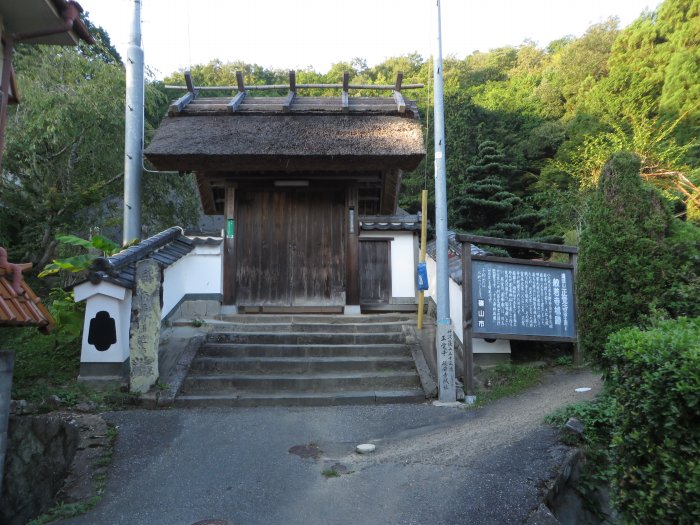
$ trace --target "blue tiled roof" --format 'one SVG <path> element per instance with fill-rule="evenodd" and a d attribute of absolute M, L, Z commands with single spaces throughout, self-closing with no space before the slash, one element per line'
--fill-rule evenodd
<path fill-rule="evenodd" d="M 461 243 L 455 239 L 456 232 L 452 231 L 448 231 L 448 267 L 450 277 L 458 284 L 462 285 Z M 428 254 L 431 258 L 435 259 L 436 255 L 436 240 L 434 239 L 427 243 L 426 250 Z M 471 246 L 471 254 L 482 256 L 491 254 L 473 244 Z"/>

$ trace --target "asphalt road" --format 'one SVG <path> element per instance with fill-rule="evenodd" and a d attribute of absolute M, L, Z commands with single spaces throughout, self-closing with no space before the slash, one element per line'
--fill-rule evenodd
<path fill-rule="evenodd" d="M 85 515 L 61 523 L 88 525 L 190 525 L 203 520 L 224 520 L 234 525 L 261 524 L 470 524 L 477 525 L 523 523 L 540 503 L 540 486 L 556 470 L 564 452 L 555 431 L 541 423 L 544 416 L 563 404 L 590 398 L 600 390 L 600 379 L 587 371 L 566 371 L 549 375 L 541 385 L 517 397 L 505 399 L 481 409 L 448 408 L 429 405 L 348 406 L 313 408 L 176 409 L 163 411 L 126 411 L 104 416 L 118 426 L 119 435 L 105 495 L 97 507 Z M 361 456 L 353 450 L 359 443 L 375 443 L 376 452 Z M 591 393 L 575 393 L 575 387 L 592 386 Z"/>

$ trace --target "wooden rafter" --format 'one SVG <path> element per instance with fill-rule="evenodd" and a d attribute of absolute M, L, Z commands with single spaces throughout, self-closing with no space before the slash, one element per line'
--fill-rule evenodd
<path fill-rule="evenodd" d="M 188 92 L 179 99 L 170 105 L 169 110 L 170 115 L 175 114 L 182 112 L 189 103 L 195 99 L 199 91 L 195 89 L 192 79 L 190 71 L 185 71 L 184 75 L 185 77 L 186 88 Z"/>
<path fill-rule="evenodd" d="M 397 111 L 400 113 L 405 113 L 406 109 L 406 103 L 401 93 L 402 84 L 403 78 L 403 72 L 398 72 L 396 82 L 393 91 L 393 96 L 395 101 L 397 105 Z"/>
<path fill-rule="evenodd" d="M 228 104 L 229 112 L 234 113 L 245 99 L 247 94 L 246 91 L 240 91 Z"/>
<path fill-rule="evenodd" d="M 349 87 L 349 72 L 343 72 L 342 95 L 342 106 L 343 112 L 349 112 L 349 95 L 348 91 Z"/>
<path fill-rule="evenodd" d="M 295 71 L 291 70 L 289 72 L 289 92 L 282 106 L 283 111 L 287 112 L 290 111 L 293 102 L 296 95 L 296 78 Z"/>

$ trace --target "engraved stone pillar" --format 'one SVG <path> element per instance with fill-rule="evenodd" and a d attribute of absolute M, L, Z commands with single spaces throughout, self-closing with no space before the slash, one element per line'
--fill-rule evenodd
<path fill-rule="evenodd" d="M 158 352 L 160 336 L 161 316 L 161 291 L 162 273 L 159 264 L 150 258 L 137 262 L 136 269 L 136 289 L 132 304 L 132 309 L 130 343 L 130 388 L 131 392 L 145 393 L 153 386 L 158 378 Z"/>

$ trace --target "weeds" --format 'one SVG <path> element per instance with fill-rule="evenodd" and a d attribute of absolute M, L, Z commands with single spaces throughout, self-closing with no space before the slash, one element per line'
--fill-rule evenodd
<path fill-rule="evenodd" d="M 478 407 L 502 398 L 515 395 L 539 383 L 544 371 L 540 368 L 519 365 L 507 364 L 502 364 L 481 373 L 479 378 L 483 386 L 479 387 L 476 392 L 477 401 L 474 406 Z"/>

